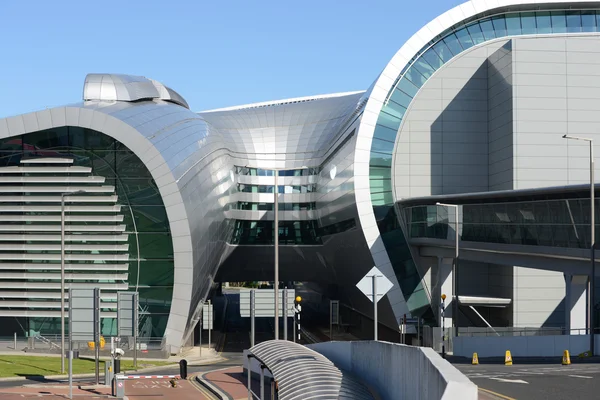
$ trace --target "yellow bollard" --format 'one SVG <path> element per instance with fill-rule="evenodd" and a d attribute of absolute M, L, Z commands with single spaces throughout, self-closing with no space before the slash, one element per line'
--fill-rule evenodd
<path fill-rule="evenodd" d="M 591 355 L 591 351 L 588 351 L 584 352 L 578 355 L 579 358 L 583 358 L 590 357 Z"/>
<path fill-rule="evenodd" d="M 509 366 L 514 364 L 513 363 L 512 358 L 510 350 L 506 350 L 505 355 L 505 365 Z"/>
<path fill-rule="evenodd" d="M 568 350 L 565 350 L 563 354 L 562 361 L 562 365 L 569 365 L 571 364 L 570 355 Z"/>
<path fill-rule="evenodd" d="M 476 352 L 474 353 L 473 354 L 472 361 L 472 365 L 479 365 L 478 358 L 478 356 Z"/>

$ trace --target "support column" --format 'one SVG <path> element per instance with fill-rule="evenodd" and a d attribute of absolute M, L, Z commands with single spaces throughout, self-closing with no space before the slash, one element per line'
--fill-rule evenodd
<path fill-rule="evenodd" d="M 444 325 L 446 329 L 452 328 L 453 314 L 453 296 L 454 292 L 453 287 L 453 277 L 452 268 L 453 258 L 438 258 L 438 286 L 440 290 L 439 294 L 435 300 L 437 305 L 441 304 L 441 295 L 445 294 L 446 296 L 444 314 Z M 440 326 L 442 326 L 441 315 L 441 311 L 439 315 Z"/>
<path fill-rule="evenodd" d="M 577 335 L 578 334 L 586 334 L 585 330 L 587 327 L 587 297 L 588 275 L 575 275 L 565 274 L 565 315 L 565 327 L 568 331 L 567 334 Z M 580 328 L 580 332 L 576 330 Z"/>

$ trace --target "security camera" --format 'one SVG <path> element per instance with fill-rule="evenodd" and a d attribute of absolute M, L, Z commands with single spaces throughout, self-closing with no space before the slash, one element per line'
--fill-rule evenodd
<path fill-rule="evenodd" d="M 115 359 L 118 359 L 123 356 L 125 352 L 120 348 L 116 348 L 116 349 L 112 351 L 112 354 Z"/>

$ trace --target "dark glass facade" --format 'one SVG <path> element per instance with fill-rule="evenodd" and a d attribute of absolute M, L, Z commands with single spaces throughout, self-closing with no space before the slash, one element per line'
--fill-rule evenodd
<path fill-rule="evenodd" d="M 260 211 L 273 211 L 274 207 L 274 203 L 267 203 L 243 202 L 239 202 L 233 205 L 235 209 L 243 210 Z M 316 209 L 316 202 L 307 202 L 305 203 L 279 203 L 278 207 L 279 211 L 297 211 L 304 210 L 302 211 L 312 210 Z"/>
<path fill-rule="evenodd" d="M 472 204 L 462 205 L 462 219 L 459 223 L 462 227 L 461 239 L 465 241 L 574 248 L 590 248 L 590 199 L 554 199 L 546 200 Z M 411 207 L 404 210 L 410 237 L 415 238 L 422 237 L 444 239 L 448 237 L 448 217 L 446 208 L 433 205 Z M 599 226 L 600 218 L 596 215 L 596 243 L 600 238 Z M 600 207 L 600 200 L 595 200 L 596 207 Z"/>
<path fill-rule="evenodd" d="M 290 194 L 307 193 L 311 193 L 316 191 L 316 184 L 310 184 L 306 185 L 297 185 L 291 186 L 285 185 L 278 185 L 278 194 Z M 240 192 L 249 193 L 273 193 L 274 187 L 273 185 L 262 185 L 242 184 L 238 184 L 236 189 Z"/>
<path fill-rule="evenodd" d="M 236 174 L 246 176 L 274 176 L 275 170 L 237 166 L 235 168 Z M 302 176 L 319 175 L 319 168 L 304 168 L 302 169 L 278 170 L 278 176 Z"/>
<path fill-rule="evenodd" d="M 18 166 L 22 158 L 49 157 L 61 157 L 74 159 L 73 165 L 91 167 L 92 175 L 106 177 L 105 185 L 114 185 L 124 220 L 117 224 L 124 224 L 128 237 L 129 265 L 127 282 L 131 291 L 135 290 L 139 291 L 140 311 L 140 336 L 155 337 L 163 337 L 169 315 L 174 283 L 174 259 L 172 242 L 169 224 L 163 202 L 153 178 L 143 163 L 132 151 L 116 140 L 99 132 L 79 127 L 62 127 L 27 134 L 17 137 L 0 140 L 0 166 Z M 51 318 L 20 318 L 20 324 L 30 329 L 50 333 L 60 332 L 60 325 Z M 110 318 L 102 320 L 103 335 L 116 335 L 116 321 Z M 76 261 L 84 264 L 89 261 Z M 16 234 L 22 232 L 10 232 Z"/>
<path fill-rule="evenodd" d="M 274 244 L 274 236 L 273 238 L 274 226 L 273 221 L 262 220 L 260 221 L 254 221 L 236 220 L 231 244 L 242 245 L 270 245 Z M 322 244 L 321 238 L 317 236 L 317 221 L 279 221 L 279 243 L 282 245 L 317 245 Z"/>

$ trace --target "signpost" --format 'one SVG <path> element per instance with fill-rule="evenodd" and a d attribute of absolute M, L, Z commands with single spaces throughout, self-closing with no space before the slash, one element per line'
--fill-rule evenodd
<path fill-rule="evenodd" d="M 240 292 L 240 317 L 251 317 L 251 333 L 250 331 L 251 345 L 254 346 L 255 332 L 255 323 L 254 321 L 256 317 L 275 317 L 275 309 L 273 300 L 274 296 L 274 289 L 253 289 L 251 290 L 245 290 Z M 284 339 L 287 340 L 287 318 L 290 316 L 294 317 L 296 315 L 295 296 L 295 289 L 286 289 L 279 290 L 279 302 L 284 307 L 279 307 L 278 312 L 279 316 L 284 318 Z"/>
<path fill-rule="evenodd" d="M 373 267 L 355 286 L 372 301 L 374 305 L 374 340 L 378 340 L 378 327 L 377 304 L 378 302 L 393 286 L 392 282 L 379 271 L 378 267 Z"/>
<path fill-rule="evenodd" d="M 210 350 L 211 344 L 211 332 L 213 328 L 213 306 L 209 299 L 205 305 L 204 303 L 202 310 L 203 314 L 202 323 L 202 327 L 204 330 L 208 330 L 208 347 Z"/>
<path fill-rule="evenodd" d="M 96 384 L 99 384 L 99 351 L 100 339 L 100 288 L 88 289 L 73 289 L 72 287 L 69 291 L 69 348 L 72 352 L 73 345 L 73 341 L 79 341 L 94 342 L 95 354 L 95 372 Z M 69 372 L 71 382 L 72 371 Z"/>
<path fill-rule="evenodd" d="M 137 352 L 138 322 L 138 308 L 139 301 L 137 292 L 117 292 L 117 326 L 118 336 L 133 337 L 134 353 L 134 367 L 137 367 Z"/>

